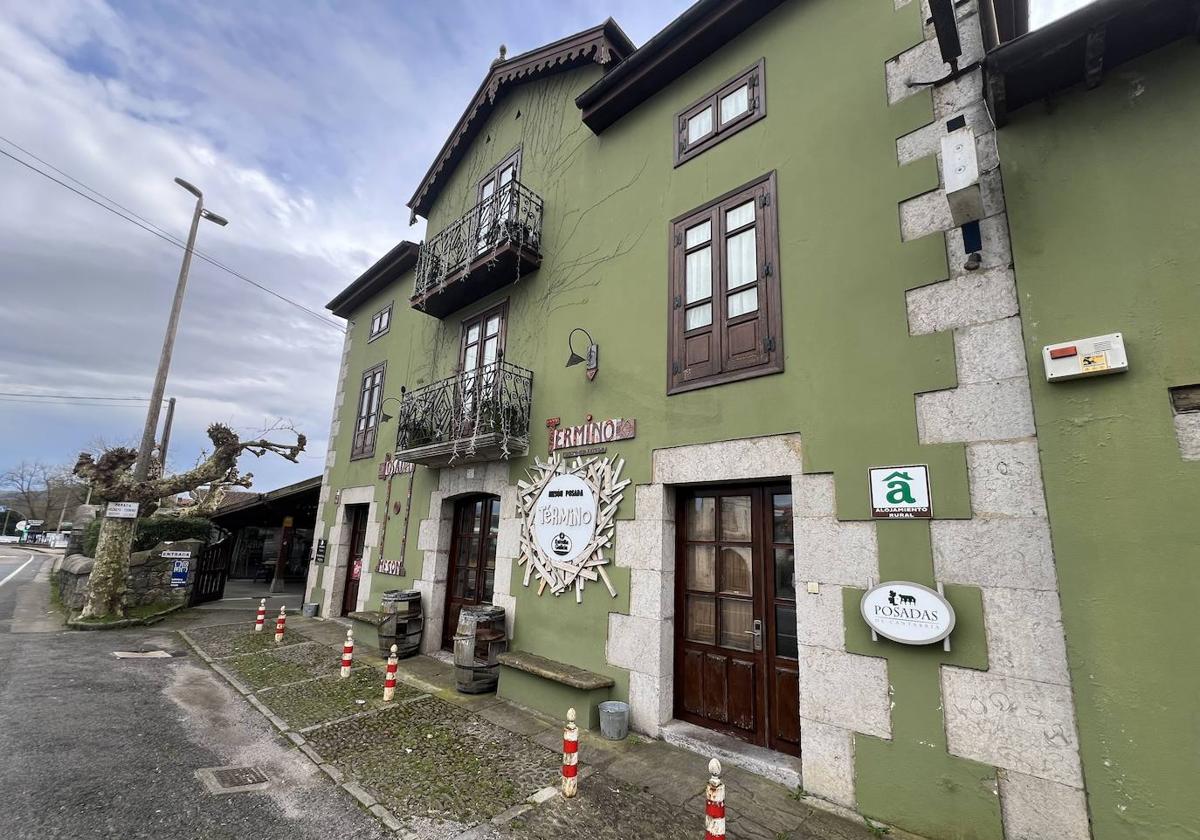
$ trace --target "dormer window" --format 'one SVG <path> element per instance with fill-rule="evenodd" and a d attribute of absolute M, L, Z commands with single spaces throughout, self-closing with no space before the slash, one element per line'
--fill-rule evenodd
<path fill-rule="evenodd" d="M 679 113 L 676 120 L 677 134 L 675 165 L 678 166 L 760 119 L 766 115 L 765 88 L 765 58 Z"/>
<path fill-rule="evenodd" d="M 392 310 L 392 304 L 391 303 L 372 317 L 368 339 L 368 341 L 372 341 L 388 332 L 390 325 L 390 321 Z"/>

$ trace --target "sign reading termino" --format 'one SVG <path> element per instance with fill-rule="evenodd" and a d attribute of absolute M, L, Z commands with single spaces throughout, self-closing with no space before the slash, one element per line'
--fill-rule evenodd
<path fill-rule="evenodd" d="M 545 556 L 556 562 L 574 563 L 589 546 L 596 530 L 597 499 L 592 489 L 579 475 L 567 473 L 555 476 L 545 486 L 534 505 L 532 521 L 533 538 Z"/>
<path fill-rule="evenodd" d="M 860 602 L 860 612 L 865 622 L 879 635 L 896 642 L 912 645 L 932 644 L 943 641 L 953 630 L 956 619 L 953 607 L 943 595 L 922 585 L 907 581 L 889 581 L 874 586 L 865 593 Z"/>

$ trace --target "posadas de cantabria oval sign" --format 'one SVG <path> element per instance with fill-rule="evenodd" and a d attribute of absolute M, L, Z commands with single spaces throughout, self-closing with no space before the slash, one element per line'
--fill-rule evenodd
<path fill-rule="evenodd" d="M 906 581 L 889 581 L 877 585 L 868 590 L 861 599 L 860 608 L 863 619 L 879 635 L 896 642 L 913 645 L 922 645 L 940 642 L 950 634 L 955 624 L 955 614 L 953 608 L 943 595 L 923 585 Z"/>

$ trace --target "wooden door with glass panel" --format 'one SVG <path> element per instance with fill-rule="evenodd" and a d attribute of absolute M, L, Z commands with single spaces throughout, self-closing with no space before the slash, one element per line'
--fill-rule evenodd
<path fill-rule="evenodd" d="M 780 751 L 799 754 L 799 725 L 795 594 L 793 581 L 792 502 L 788 486 L 708 488 L 680 492 L 677 516 L 677 593 L 675 671 L 675 716 Z"/>
<path fill-rule="evenodd" d="M 451 649 L 461 607 L 491 602 L 493 596 L 500 500 L 496 496 L 478 495 L 462 498 L 455 503 L 446 606 L 442 637 L 442 648 Z"/>
<path fill-rule="evenodd" d="M 502 304 L 479 315 L 464 321 L 460 362 L 461 403 L 463 428 L 459 430 L 459 437 L 469 437 L 475 433 L 474 425 L 477 420 L 477 407 L 482 399 L 485 403 L 499 383 L 499 361 L 503 358 L 505 335 L 506 304 Z"/>
<path fill-rule="evenodd" d="M 349 546 L 346 577 L 340 614 L 345 615 L 357 609 L 360 582 L 363 568 L 369 509 L 368 505 L 350 505 L 344 510 L 349 530 Z"/>
<path fill-rule="evenodd" d="M 515 206 L 512 195 L 513 188 L 510 184 L 517 180 L 520 158 L 519 151 L 506 159 L 481 181 L 478 188 L 478 196 L 479 202 L 477 248 L 480 253 L 494 246 L 500 240 L 500 227 L 511 219 Z"/>

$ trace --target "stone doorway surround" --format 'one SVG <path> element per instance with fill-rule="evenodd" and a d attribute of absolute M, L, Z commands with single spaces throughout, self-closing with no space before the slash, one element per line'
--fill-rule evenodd
<path fill-rule="evenodd" d="M 377 506 L 374 497 L 376 489 L 372 486 L 342 488 L 336 503 L 336 514 L 327 545 L 327 554 L 321 615 L 334 618 L 339 612 L 348 574 L 350 526 L 346 516 L 346 508 L 350 505 L 368 505 L 367 529 L 356 609 L 362 610 L 370 594 L 372 573 L 379 541 L 379 527 L 376 522 Z"/>
<path fill-rule="evenodd" d="M 500 519 L 497 540 L 497 554 L 492 603 L 505 609 L 507 633 L 511 639 L 516 603 L 511 588 L 512 566 L 519 553 L 521 521 L 517 508 L 517 488 L 509 481 L 510 467 L 506 461 L 441 468 L 439 475 L 438 489 L 430 492 L 429 517 L 419 523 L 418 549 L 423 555 L 421 573 L 413 581 L 413 588 L 421 592 L 425 626 L 421 646 L 421 653 L 435 654 L 441 649 L 449 566 L 449 558 L 455 500 L 464 496 L 484 493 L 500 497 Z"/>

